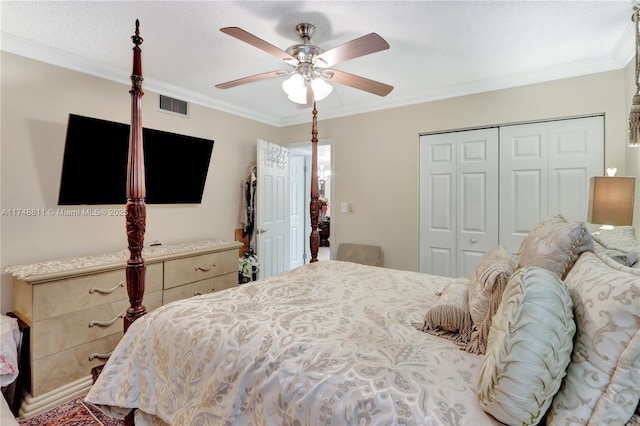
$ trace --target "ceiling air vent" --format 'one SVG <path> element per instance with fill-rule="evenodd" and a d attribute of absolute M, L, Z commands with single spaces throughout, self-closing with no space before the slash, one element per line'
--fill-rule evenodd
<path fill-rule="evenodd" d="M 176 114 L 183 116 L 188 116 L 188 102 L 169 97 L 164 95 L 160 95 L 159 100 L 159 109 L 162 111 L 168 112 Z"/>

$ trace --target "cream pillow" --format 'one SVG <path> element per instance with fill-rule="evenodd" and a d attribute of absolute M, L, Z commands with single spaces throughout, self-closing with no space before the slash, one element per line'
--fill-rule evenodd
<path fill-rule="evenodd" d="M 481 365 L 477 392 L 482 408 L 500 421 L 509 424 L 537 424 L 546 412 L 560 386 L 570 360 L 575 326 L 573 319 L 572 302 L 568 290 L 556 274 L 541 268 L 527 267 L 516 271 L 511 277 L 504 292 L 502 302 L 493 320 L 489 334 L 486 353 Z"/>
<path fill-rule="evenodd" d="M 469 343 L 465 349 L 471 353 L 484 354 L 491 321 L 502 299 L 502 295 L 509 278 L 514 271 L 514 263 L 511 255 L 504 246 L 500 245 L 486 253 L 475 268 L 474 273 L 470 280 L 469 289 L 469 310 L 473 324 L 472 334 Z"/>
<path fill-rule="evenodd" d="M 465 278 L 458 278 L 448 283 L 440 293 L 437 302 L 426 312 L 423 324 L 416 324 L 416 328 L 425 332 L 443 337 L 456 342 L 466 344 L 470 338 L 471 326 L 471 318 L 469 314 L 468 301 L 469 281 Z"/>
<path fill-rule="evenodd" d="M 640 257 L 640 243 L 635 236 L 635 229 L 630 226 L 619 226 L 612 229 L 598 229 L 592 232 L 592 237 L 594 241 L 594 252 L 607 255 L 625 266 L 631 266 L 635 264 Z"/>
<path fill-rule="evenodd" d="M 574 222 L 567 222 L 562 216 L 558 215 L 544 220 L 534 227 L 523 241 L 518 256 L 517 268 L 528 266 L 535 266 L 550 270 L 563 279 L 576 261 L 581 253 L 593 250 L 594 246 L 591 234 L 584 223 Z"/>
<path fill-rule="evenodd" d="M 570 424 L 624 424 L 629 421 L 640 400 L 640 270 L 625 267 L 610 259 L 605 261 L 592 252 L 582 254 L 565 280 L 574 304 L 574 310 L 577 333 L 571 362 L 561 389 L 554 399 L 548 415 L 548 424 L 559 425 Z"/>

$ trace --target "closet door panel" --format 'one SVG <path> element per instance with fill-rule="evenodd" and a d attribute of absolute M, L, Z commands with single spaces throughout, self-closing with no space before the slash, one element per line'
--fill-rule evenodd
<path fill-rule="evenodd" d="M 505 126 L 500 129 L 500 210 L 502 215 L 500 222 L 500 240 L 512 253 L 516 253 L 523 239 L 537 222 L 560 213 L 570 221 L 585 221 L 588 207 L 589 177 L 602 175 L 604 168 L 604 122 L 602 116 L 584 118 L 560 120 L 523 125 Z"/>
<path fill-rule="evenodd" d="M 497 191 L 498 179 L 498 134 L 496 128 L 461 132 L 457 134 L 458 159 L 457 170 L 458 179 L 457 196 L 458 204 L 457 215 L 458 224 L 457 241 L 457 276 L 470 277 L 479 261 L 485 253 L 495 247 L 498 243 L 498 213 L 497 209 L 498 197 Z"/>
<path fill-rule="evenodd" d="M 546 216 L 551 216 L 561 214 L 570 221 L 586 221 L 588 208 L 588 186 L 589 178 L 587 168 L 576 168 L 574 169 L 555 169 L 550 171 L 549 204 L 549 212 Z M 587 193 L 583 193 L 586 185 Z"/>
<path fill-rule="evenodd" d="M 538 124 L 506 126 L 500 128 L 500 183 L 499 187 L 500 201 L 500 224 L 499 229 L 500 243 L 506 247 L 511 253 L 517 253 L 523 239 L 537 222 L 546 217 L 547 207 L 547 135 L 546 126 Z"/>
<path fill-rule="evenodd" d="M 547 122 L 550 146 L 548 159 L 549 175 L 549 197 L 548 216 L 561 214 L 569 220 L 576 221 L 587 221 L 589 186 L 590 177 L 603 175 L 604 167 L 604 127 L 603 116 Z"/>
<path fill-rule="evenodd" d="M 421 136 L 420 141 L 420 241 L 419 255 L 420 271 L 446 276 L 452 276 L 455 272 L 456 219 L 455 215 L 456 207 L 455 193 L 456 183 L 456 159 L 455 136 L 450 134 Z"/>

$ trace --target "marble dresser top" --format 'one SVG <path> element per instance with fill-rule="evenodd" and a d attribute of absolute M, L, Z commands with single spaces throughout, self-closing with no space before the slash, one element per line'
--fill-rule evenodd
<path fill-rule="evenodd" d="M 70 258 L 23 265 L 8 266 L 4 271 L 19 279 L 35 276 L 43 276 L 64 274 L 66 272 L 78 272 L 82 270 L 92 270 L 112 266 L 125 266 L 130 255 L 129 250 L 125 249 L 117 252 Z M 209 239 L 175 244 L 148 246 L 144 247 L 142 254 L 145 261 L 156 260 L 181 254 L 191 254 L 199 252 L 216 251 L 211 249 L 231 247 L 237 248 L 243 245 L 238 242 L 215 239 Z"/>

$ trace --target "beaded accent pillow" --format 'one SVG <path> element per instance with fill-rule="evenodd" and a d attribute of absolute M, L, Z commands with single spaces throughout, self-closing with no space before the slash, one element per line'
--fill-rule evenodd
<path fill-rule="evenodd" d="M 529 233 L 523 241 L 519 251 L 516 269 L 521 267 L 530 266 L 541 267 L 557 274 L 562 280 L 567 274 L 582 252 L 593 250 L 594 244 L 591 234 L 584 223 L 578 222 L 567 222 L 563 216 L 559 215 L 544 220 L 537 224 Z"/>

